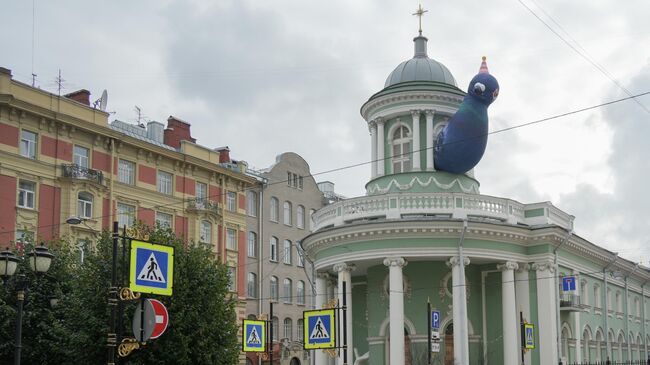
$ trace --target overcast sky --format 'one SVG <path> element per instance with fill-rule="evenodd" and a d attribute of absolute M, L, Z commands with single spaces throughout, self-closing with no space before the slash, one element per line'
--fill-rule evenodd
<path fill-rule="evenodd" d="M 16 79 L 30 84 L 32 71 L 37 74 L 36 86 L 56 93 L 55 77 L 61 68 L 66 93 L 85 87 L 98 99 L 103 89 L 108 89 L 110 118 L 134 123 L 136 104 L 148 119 L 164 122 L 170 114 L 190 122 L 198 143 L 210 147 L 229 145 L 233 158 L 242 159 L 258 169 L 270 166 L 278 153 L 292 151 L 302 155 L 316 173 L 370 160 L 370 141 L 366 124 L 359 114 L 359 107 L 384 85 L 385 79 L 395 66 L 414 55 L 412 39 L 417 33 L 416 1 L 362 0 L 295 1 L 282 0 L 106 1 L 38 1 L 4 0 L 1 29 L 4 36 L 0 66 L 11 69 Z M 650 113 L 631 100 L 619 104 L 491 136 L 482 162 L 475 169 L 483 194 L 513 198 L 524 203 L 548 200 L 575 217 L 576 233 L 627 258 L 647 264 L 650 257 L 650 197 L 647 186 L 650 179 Z M 463 90 L 479 68 L 481 56 L 487 55 L 490 72 L 500 81 L 500 97 L 489 109 L 491 131 L 628 96 L 617 85 L 558 38 L 517 0 L 424 2 L 423 32 L 429 39 L 429 56 L 447 65 Z M 646 0 L 551 1 L 521 0 L 579 50 L 587 53 L 608 75 L 633 94 L 650 91 L 650 3 Z M 335 182 L 337 191 L 349 197 L 362 195 L 371 170 L 368 165 L 315 177 Z M 650 110 L 650 95 L 637 99 Z"/>

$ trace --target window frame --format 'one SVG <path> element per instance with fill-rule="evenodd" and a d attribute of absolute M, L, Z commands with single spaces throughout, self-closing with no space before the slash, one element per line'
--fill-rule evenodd
<path fill-rule="evenodd" d="M 36 207 L 36 201 L 37 183 L 29 180 L 19 179 L 18 185 L 18 189 L 17 206 L 21 208 L 34 210 Z M 31 190 L 28 189 L 26 185 L 31 185 Z"/>
<path fill-rule="evenodd" d="M 292 243 L 290 240 L 286 239 L 283 242 L 283 263 L 287 265 L 291 265 L 292 263 Z"/>
<path fill-rule="evenodd" d="M 156 178 L 157 186 L 157 192 L 167 195 L 173 195 L 173 174 L 163 170 L 157 170 Z M 167 177 L 170 179 L 166 182 Z"/>
<path fill-rule="evenodd" d="M 227 226 L 226 231 L 226 249 L 233 251 L 237 251 L 237 230 L 233 228 L 228 228 Z"/>
<path fill-rule="evenodd" d="M 247 257 L 253 258 L 257 258 L 257 241 L 258 241 L 257 237 L 257 233 L 253 231 L 249 231 L 247 237 Z"/>
<path fill-rule="evenodd" d="M 270 280 L 269 289 L 269 295 L 270 299 L 276 302 L 280 301 L 279 300 L 279 279 L 275 276 L 272 275 L 269 279 Z"/>
<path fill-rule="evenodd" d="M 86 219 L 92 219 L 93 215 L 93 210 L 94 196 L 90 193 L 86 191 L 81 191 L 77 193 L 77 214 L 79 218 Z M 82 198 L 82 195 L 85 195 L 85 199 Z"/>
<path fill-rule="evenodd" d="M 284 201 L 283 206 L 283 221 L 284 225 L 288 226 L 292 226 L 293 222 L 292 211 L 292 203 L 288 201 Z"/>
<path fill-rule="evenodd" d="M 199 242 L 202 243 L 212 245 L 212 223 L 209 221 L 205 220 L 201 220 L 199 224 Z"/>
<path fill-rule="evenodd" d="M 155 221 L 156 225 L 158 225 L 162 228 L 173 228 L 173 214 L 157 211 L 155 213 Z M 169 218 L 168 222 L 167 218 Z"/>
<path fill-rule="evenodd" d="M 31 130 L 22 129 L 20 135 L 20 139 L 19 152 L 21 156 L 34 160 L 38 159 L 37 158 L 38 150 L 38 142 L 39 138 L 38 133 L 30 131 Z M 33 140 L 26 138 L 26 134 L 30 134 L 33 135 Z"/>
<path fill-rule="evenodd" d="M 246 207 L 247 207 L 246 211 L 247 215 L 253 217 L 257 217 L 258 215 L 258 195 L 255 191 L 249 190 L 246 195 Z"/>
<path fill-rule="evenodd" d="M 202 201 L 206 199 L 208 196 L 208 184 L 199 181 L 195 181 L 195 198 Z"/>
<path fill-rule="evenodd" d="M 117 181 L 129 185 L 135 185 L 136 177 L 137 164 L 134 162 L 129 160 L 118 158 L 118 172 Z"/>
<path fill-rule="evenodd" d="M 305 289 L 305 282 L 302 280 L 298 280 L 296 290 L 296 304 L 301 305 L 305 305 L 306 300 Z"/>
<path fill-rule="evenodd" d="M 116 210 L 118 222 L 120 229 L 125 226 L 127 227 L 132 227 L 135 222 L 135 215 L 136 207 L 130 204 L 119 202 L 117 202 Z M 124 217 L 130 217 L 130 221 L 128 223 Z M 121 211 L 120 208 L 125 208 L 128 212 Z"/>
<path fill-rule="evenodd" d="M 279 200 L 275 197 L 271 197 L 270 199 L 269 210 L 270 208 L 269 215 L 269 220 L 276 223 L 279 221 Z"/>
<path fill-rule="evenodd" d="M 228 266 L 228 274 L 229 278 L 228 289 L 231 292 L 236 292 L 237 290 L 237 267 L 235 266 Z"/>
<path fill-rule="evenodd" d="M 283 303 L 287 304 L 291 304 L 292 303 L 293 295 L 292 297 L 293 289 L 293 283 L 292 279 L 288 278 L 285 278 L 283 282 Z"/>
<path fill-rule="evenodd" d="M 269 260 L 272 262 L 278 262 L 278 249 L 279 241 L 277 237 L 273 236 L 271 236 L 269 240 Z"/>
<path fill-rule="evenodd" d="M 73 147 L 73 163 L 78 166 L 84 168 L 88 169 L 90 166 L 90 156 L 91 152 L 90 148 L 81 145 L 75 144 Z M 86 152 L 85 156 L 77 153 L 78 149 Z M 85 158 L 85 163 L 84 161 Z"/>
<path fill-rule="evenodd" d="M 287 317 L 286 317 L 283 322 L 283 333 L 284 337 L 282 338 L 286 338 L 291 341 L 293 337 L 293 322 L 291 318 Z"/>
<path fill-rule="evenodd" d="M 231 212 L 236 212 L 237 210 L 237 193 L 232 191 L 227 191 L 226 194 L 226 209 Z"/>
<path fill-rule="evenodd" d="M 247 294 L 248 298 L 257 298 L 257 274 L 253 272 L 249 272 L 247 278 Z"/>
<path fill-rule="evenodd" d="M 413 170 L 412 161 L 413 138 L 410 128 L 404 124 L 399 124 L 391 134 L 391 140 L 390 144 L 391 148 L 391 161 L 392 173 L 398 173 L 409 172 Z M 396 165 L 400 167 L 396 170 Z M 398 149 L 398 153 L 396 153 L 396 148 Z"/>
<path fill-rule="evenodd" d="M 305 208 L 302 204 L 297 206 L 296 215 L 296 227 L 300 229 L 304 229 L 305 227 Z"/>

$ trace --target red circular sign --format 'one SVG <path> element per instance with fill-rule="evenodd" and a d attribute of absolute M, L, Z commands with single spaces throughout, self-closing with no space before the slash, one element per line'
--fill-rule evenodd
<path fill-rule="evenodd" d="M 161 336 L 165 331 L 168 325 L 169 319 L 168 313 L 166 307 L 159 301 L 155 299 L 148 299 L 153 307 L 155 316 L 155 323 L 153 331 L 150 339 L 155 339 Z"/>

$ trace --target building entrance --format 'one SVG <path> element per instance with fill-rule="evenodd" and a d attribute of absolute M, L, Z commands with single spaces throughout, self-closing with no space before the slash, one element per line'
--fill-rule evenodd
<path fill-rule="evenodd" d="M 454 354 L 453 331 L 453 323 L 450 323 L 445 329 L 444 346 L 445 350 L 444 359 L 444 365 L 454 365 Z"/>

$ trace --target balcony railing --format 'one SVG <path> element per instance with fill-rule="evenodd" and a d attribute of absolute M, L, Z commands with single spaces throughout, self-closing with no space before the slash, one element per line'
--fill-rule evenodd
<path fill-rule="evenodd" d="M 99 184 L 103 184 L 103 173 L 100 171 L 80 166 L 76 164 L 62 164 L 63 172 L 63 176 L 67 178 L 85 180 L 95 182 Z"/>
<path fill-rule="evenodd" d="M 209 211 L 218 214 L 220 211 L 220 205 L 218 202 L 210 200 L 206 198 L 193 198 L 188 203 L 188 209 L 200 211 Z"/>
<path fill-rule="evenodd" d="M 574 311 L 578 311 L 582 309 L 581 301 L 580 300 L 580 296 L 575 294 L 566 294 L 562 293 L 559 295 L 560 305 L 560 309 L 563 310 Z"/>
<path fill-rule="evenodd" d="M 313 230 L 367 220 L 384 219 L 396 219 L 412 217 L 446 217 L 460 219 L 476 219 L 489 220 L 513 224 L 535 225 L 548 224 L 555 224 L 565 228 L 573 228 L 573 217 L 563 212 L 549 203 L 522 204 L 514 200 L 482 195 L 458 193 L 394 193 L 384 195 L 366 196 L 343 200 L 329 205 L 316 212 L 313 216 Z"/>

